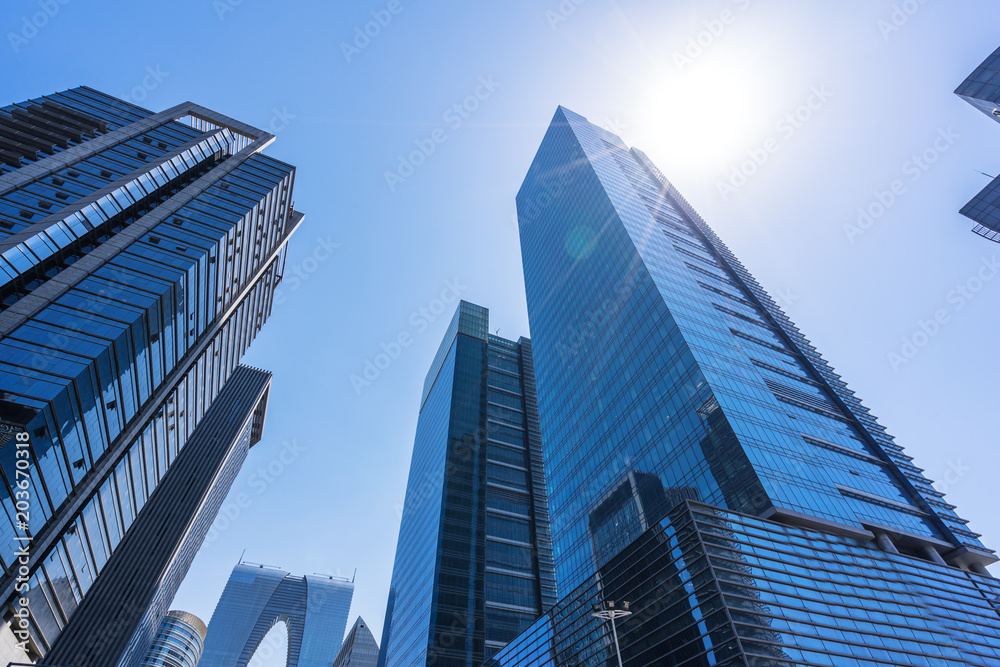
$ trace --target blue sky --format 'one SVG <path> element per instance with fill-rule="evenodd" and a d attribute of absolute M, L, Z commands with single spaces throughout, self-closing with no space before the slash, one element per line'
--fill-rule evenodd
<path fill-rule="evenodd" d="M 950 92 L 996 47 L 1000 7 L 985 0 L 698 1 L 574 0 L 484 2 L 191 0 L 86 3 L 81 0 L 7 0 L 0 9 L 0 76 L 3 104 L 85 84 L 158 111 L 188 99 L 278 134 L 267 153 L 298 166 L 295 201 L 307 219 L 292 243 L 286 284 L 272 317 L 245 360 L 275 373 L 266 430 L 233 487 L 227 520 L 202 549 L 174 604 L 208 620 L 231 568 L 240 557 L 301 573 L 358 574 L 354 607 L 380 635 L 422 382 L 452 312 L 433 314 L 443 290 L 491 308 L 491 328 L 510 338 L 528 334 L 513 198 L 557 105 L 563 104 L 645 150 L 776 299 L 990 546 L 1000 546 L 1000 520 L 994 512 L 998 474 L 995 419 L 1000 362 L 990 343 L 1000 325 L 1000 278 L 992 267 L 1000 247 L 975 235 L 958 211 L 1000 168 L 1000 127 Z M 412 340 L 369 386 L 352 386 L 351 378 L 402 333 Z M 367 42 L 356 36 L 381 17 Z"/>

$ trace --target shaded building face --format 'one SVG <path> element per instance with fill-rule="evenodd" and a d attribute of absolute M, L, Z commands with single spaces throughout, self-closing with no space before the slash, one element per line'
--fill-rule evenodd
<path fill-rule="evenodd" d="M 346 638 L 333 663 L 333 667 L 376 667 L 379 657 L 379 647 L 365 621 L 359 616 Z"/>
<path fill-rule="evenodd" d="M 786 659 L 837 665 L 836 656 L 862 657 L 875 646 L 894 661 L 913 653 L 935 657 L 941 638 L 968 625 L 952 611 L 936 607 L 938 579 L 945 576 L 949 595 L 981 610 L 989 597 L 975 586 L 993 586 L 984 566 L 997 560 L 815 350 L 700 217 L 642 152 L 569 110 L 559 108 L 516 199 L 534 355 L 559 590 L 576 591 L 497 656 L 501 664 L 532 664 L 532 656 L 551 655 L 540 664 L 600 664 L 606 631 L 589 617 L 590 605 L 608 599 L 638 601 L 621 653 L 633 664 L 786 664 Z M 691 556 L 685 556 L 678 520 L 671 519 L 676 535 L 665 534 L 671 507 L 696 501 L 726 516 L 747 516 L 785 536 L 786 557 L 808 559 L 819 570 L 835 571 L 844 565 L 836 551 L 848 549 L 859 573 L 892 560 L 902 579 L 869 572 L 872 600 L 899 585 L 917 605 L 932 609 L 938 629 L 904 646 L 898 642 L 909 632 L 883 626 L 869 632 L 837 635 L 841 645 L 826 641 L 843 617 L 812 623 L 801 615 L 818 600 L 834 606 L 837 594 L 799 570 L 772 577 L 741 566 L 706 570 L 710 527 L 691 535 Z M 746 598 L 770 599 L 769 611 L 718 595 L 730 583 L 747 583 Z M 1000 631 L 1000 619 L 982 613 L 975 637 L 986 647 Z M 736 534 L 738 561 L 770 546 Z M 985 653 L 944 642 L 973 664 Z M 864 594 L 853 603 L 874 619 L 879 605 L 866 603 Z M 808 529 L 810 537 L 835 546 L 812 549 L 799 531 Z M 675 610 L 666 615 L 647 613 L 659 604 Z M 900 611 L 904 628 L 917 613 Z M 739 610 L 748 614 L 744 629 L 736 620 Z M 716 596 L 695 594 L 702 584 Z"/>
<path fill-rule="evenodd" d="M 2 477 L 0 531 L 0 596 L 7 618 L 15 611 L 14 538 L 31 538 L 30 585 L 38 600 L 32 600 L 29 644 L 33 655 L 47 654 L 151 502 L 202 420 L 235 372 L 240 358 L 270 313 L 274 290 L 282 276 L 287 240 L 303 218 L 290 207 L 295 168 L 260 153 L 273 136 L 188 102 L 157 114 L 87 88 L 78 88 L 0 109 L 0 473 Z M 19 432 L 30 437 L 27 490 L 32 509 L 23 521 L 17 518 L 18 448 L 9 440 Z M 151 640 L 159 618 L 147 629 Z"/>
<path fill-rule="evenodd" d="M 287 631 L 288 643 L 286 663 L 288 667 L 330 667 L 337 655 L 343 641 L 354 588 L 353 582 L 320 575 L 295 576 L 273 568 L 241 563 L 235 567 L 209 623 L 203 656 L 198 664 L 202 667 L 246 667 L 269 631 L 278 624 L 284 624 Z"/>
<path fill-rule="evenodd" d="M 105 566 L 43 660 L 43 664 L 94 667 L 109 665 L 132 667 L 147 653 L 158 627 L 232 485 L 251 446 L 260 438 L 271 378 L 268 372 L 241 366 L 235 370 L 174 463 Z M 35 602 L 43 599 L 36 590 Z"/>
<path fill-rule="evenodd" d="M 513 342 L 489 334 L 487 309 L 462 301 L 429 372 L 423 393 L 395 561 L 383 648 L 385 665 L 478 665 L 521 631 L 556 600 L 545 488 L 538 431 L 531 344 L 526 338 Z"/>
<path fill-rule="evenodd" d="M 560 600 L 550 611 L 493 657 L 489 667 L 589 665 L 618 665 L 609 624 L 591 617 L 592 605 L 607 600 L 629 600 L 634 614 L 618 621 L 617 630 L 624 665 L 649 665 L 741 667 L 748 665 L 795 667 L 802 665 L 890 665 L 907 664 L 986 665 L 998 662 L 1000 584 L 994 579 L 880 549 L 874 544 L 814 530 L 794 527 L 686 500 L 633 542 L 589 580 Z"/>

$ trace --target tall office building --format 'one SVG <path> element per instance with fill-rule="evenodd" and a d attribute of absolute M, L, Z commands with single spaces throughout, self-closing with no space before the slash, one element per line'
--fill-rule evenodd
<path fill-rule="evenodd" d="M 249 448 L 260 440 L 271 378 L 269 373 L 240 365 L 232 374 L 174 462 L 127 533 L 52 648 L 43 660 L 43 664 L 84 666 L 137 665 L 153 641 L 155 633 L 246 458 Z"/>
<path fill-rule="evenodd" d="M 287 240 L 303 219 L 291 205 L 294 168 L 260 153 L 274 136 L 188 102 L 156 114 L 88 88 L 78 88 L 0 109 L 0 448 L 0 506 L 0 606 L 30 654 L 79 666 L 130 664 L 141 658 L 249 446 L 260 438 L 270 374 L 238 367 L 238 361 L 270 313 L 274 288 L 282 276 Z"/>
<path fill-rule="evenodd" d="M 284 624 L 287 635 L 286 667 L 330 667 L 342 644 L 354 590 L 353 581 L 325 575 L 295 576 L 279 569 L 256 564 L 240 563 L 233 570 L 209 623 L 204 651 L 198 667 L 246 667 L 258 648 L 270 649 L 262 643 L 269 631 L 280 623 Z"/>
<path fill-rule="evenodd" d="M 533 339 L 558 584 L 566 598 L 494 658 L 497 665 L 612 664 L 615 649 L 610 625 L 591 616 L 593 604 L 628 600 L 634 615 L 617 622 L 621 653 L 627 665 L 805 665 L 1000 664 L 1000 585 L 983 568 L 996 560 L 924 476 L 704 222 L 642 152 L 570 111 L 559 107 L 517 197 L 526 292 Z"/>
<path fill-rule="evenodd" d="M 385 667 L 386 663 L 386 651 L 391 635 L 391 622 L 395 601 L 395 589 L 390 588 L 387 598 L 386 610 L 385 614 L 378 658 L 376 667 Z"/>
<path fill-rule="evenodd" d="M 538 426 L 531 342 L 523 337 L 517 343 L 489 334 L 488 309 L 461 301 L 424 383 L 392 579 L 391 612 L 383 635 L 386 667 L 423 665 L 477 667 L 555 602 L 550 532 Z"/>
<path fill-rule="evenodd" d="M 359 616 L 346 638 L 331 667 L 376 667 L 379 656 L 379 647 L 363 619 Z"/>
<path fill-rule="evenodd" d="M 163 618 L 157 631 L 152 645 L 141 663 L 141 667 L 197 667 L 203 648 L 207 629 L 203 621 L 195 615 L 181 611 L 169 611 Z"/>
<path fill-rule="evenodd" d="M 1000 123 L 1000 48 L 997 48 L 954 92 L 994 120 Z M 977 223 L 973 231 L 990 240 L 1000 243 L 1000 176 L 998 176 L 968 203 L 959 212 Z"/>

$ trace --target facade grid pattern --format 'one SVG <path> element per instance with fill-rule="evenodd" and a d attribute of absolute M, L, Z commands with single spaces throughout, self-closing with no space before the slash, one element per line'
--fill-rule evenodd
<path fill-rule="evenodd" d="M 565 597 L 533 629 L 536 641 L 524 634 L 497 655 L 498 664 L 604 664 L 606 632 L 589 617 L 591 603 L 629 599 L 637 613 L 623 626 L 623 655 L 630 664 L 754 664 L 940 664 L 947 660 L 989 660 L 999 625 L 988 592 L 994 584 L 984 567 L 998 560 L 759 285 L 697 213 L 642 152 L 560 106 L 516 198 L 553 537 L 555 569 L 560 591 L 588 591 Z M 717 559 L 710 526 L 684 535 L 676 518 L 665 536 L 669 512 L 681 503 L 754 519 L 783 536 L 787 549 L 762 564 L 768 543 L 729 536 L 743 545 L 735 562 Z M 857 582 L 849 604 L 835 584 L 850 580 L 812 573 L 849 571 Z M 982 610 L 970 625 L 942 597 Z M 884 622 L 883 597 L 899 590 L 895 621 Z M 658 602 L 638 584 L 653 581 L 666 597 Z M 752 577 L 743 602 L 727 589 Z M 622 571 L 636 580 L 627 586 L 616 579 Z M 844 615 L 860 617 L 857 633 Z M 838 603 L 865 611 L 842 612 Z M 768 600 L 766 611 L 752 600 Z"/>
<path fill-rule="evenodd" d="M 30 562 L 32 658 L 49 653 L 126 538 L 141 519 L 193 434 L 236 371 L 241 356 L 269 316 L 275 288 L 283 274 L 286 243 L 303 218 L 290 206 L 295 168 L 260 153 L 272 136 L 188 102 L 157 114 L 84 86 L 0 109 L 0 387 L 0 419 L 5 433 L 26 430 L 32 439 L 30 467 L 33 505 L 27 531 L 34 545 Z M 16 611 L 11 543 L 18 529 L 14 493 L 15 463 L 12 447 L 0 447 L 0 597 L 6 620 Z M 191 117 L 212 118 L 211 126 L 195 127 L 186 121 Z M 170 600 L 158 599 L 156 614 L 163 615 Z M 148 618 L 153 631 L 160 618 Z"/>
<path fill-rule="evenodd" d="M 428 374 L 416 435 L 393 574 L 391 609 L 387 612 L 380 663 L 388 666 L 421 664 L 477 666 L 513 638 L 556 601 L 551 542 L 530 344 L 524 337 L 516 342 L 489 334 L 487 309 L 462 301 Z"/>

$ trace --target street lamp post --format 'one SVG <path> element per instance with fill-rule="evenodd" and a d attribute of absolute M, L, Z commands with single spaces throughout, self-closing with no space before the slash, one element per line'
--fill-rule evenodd
<path fill-rule="evenodd" d="M 614 601 L 607 601 L 602 604 L 595 604 L 592 616 L 605 620 L 610 620 L 611 622 L 617 658 L 619 667 L 623 667 L 617 634 L 615 619 L 626 617 L 632 614 L 629 608 L 629 602 L 623 600 L 618 607 Z"/>

